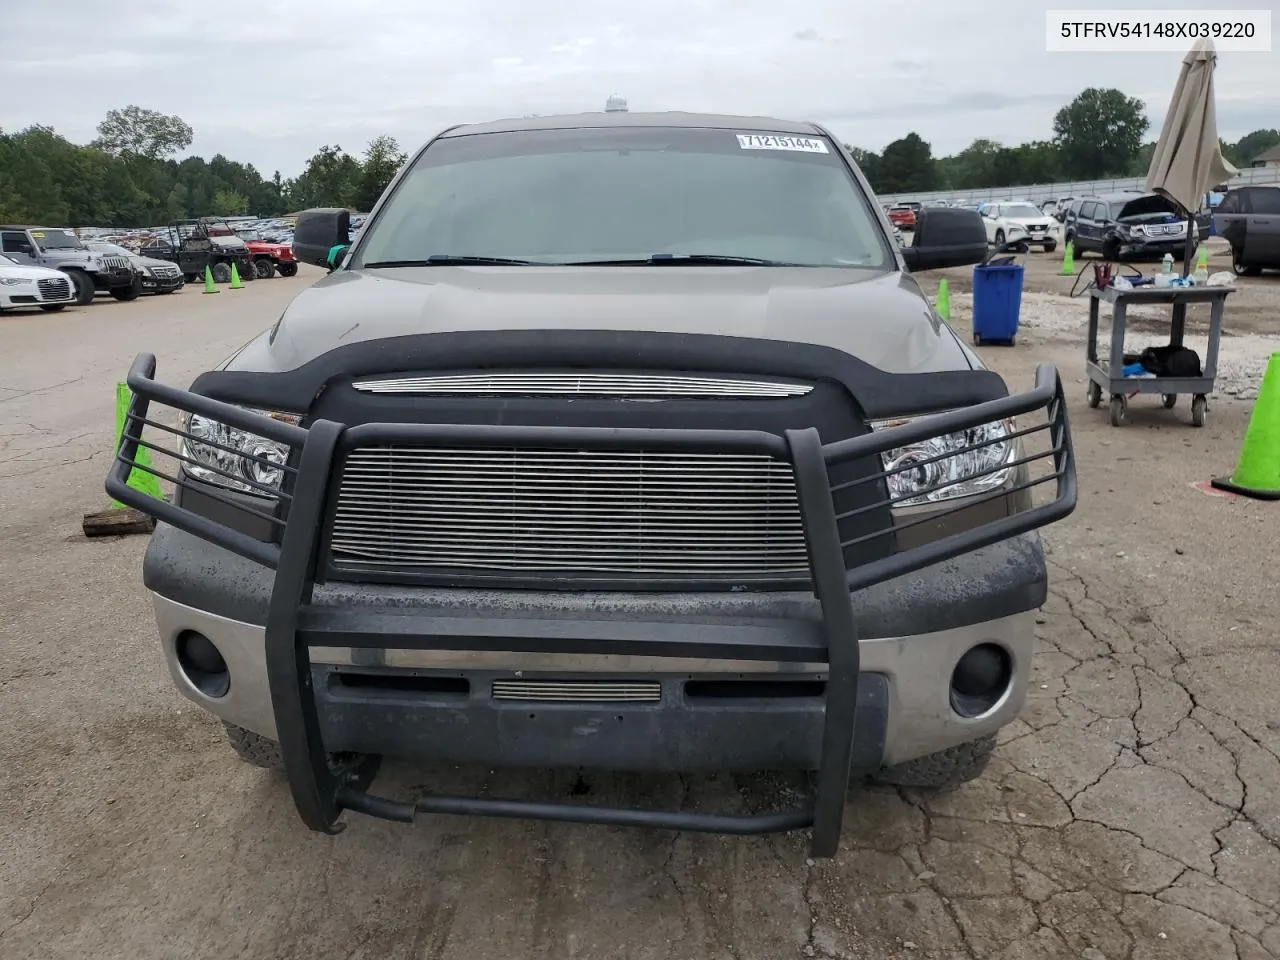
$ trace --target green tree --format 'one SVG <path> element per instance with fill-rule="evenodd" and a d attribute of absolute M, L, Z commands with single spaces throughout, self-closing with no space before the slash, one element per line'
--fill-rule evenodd
<path fill-rule="evenodd" d="M 93 145 L 113 155 L 129 153 L 153 159 L 170 156 L 190 146 L 194 138 L 193 129 L 178 116 L 165 114 L 133 105 L 124 108 L 110 110 L 97 128 L 99 136 Z"/>
<path fill-rule="evenodd" d="M 338 206 L 347 207 L 353 205 L 359 186 L 362 169 L 359 161 L 347 154 L 337 145 L 325 145 L 310 158 L 302 174 L 298 178 L 285 182 L 285 207 L 295 211 L 310 207 Z"/>
<path fill-rule="evenodd" d="M 407 158 L 394 137 L 383 135 L 371 141 L 365 154 L 353 204 L 361 213 L 370 211 Z"/>
<path fill-rule="evenodd" d="M 887 145 L 881 155 L 878 174 L 877 191 L 888 193 L 929 190 L 935 188 L 938 179 L 933 160 L 930 144 L 913 132 Z"/>
<path fill-rule="evenodd" d="M 1143 101 L 1126 96 L 1121 90 L 1092 88 L 1085 90 L 1056 114 L 1053 123 L 1054 141 L 1059 149 L 1064 173 L 1074 179 L 1096 179 L 1126 174 L 1141 146 L 1149 125 Z"/>
<path fill-rule="evenodd" d="M 249 201 L 246 196 L 228 189 L 220 189 L 214 195 L 210 203 L 211 213 L 216 216 L 235 216 L 247 214 L 249 210 Z"/>
<path fill-rule="evenodd" d="M 1224 153 L 1229 161 L 1234 165 L 1240 168 L 1246 168 L 1250 166 L 1255 158 L 1261 154 L 1280 144 L 1280 130 L 1272 129 L 1259 129 L 1248 134 L 1235 143 L 1225 147 Z"/>
<path fill-rule="evenodd" d="M 875 152 L 845 144 L 845 148 L 850 154 L 874 190 L 880 191 L 879 181 L 881 157 Z"/>

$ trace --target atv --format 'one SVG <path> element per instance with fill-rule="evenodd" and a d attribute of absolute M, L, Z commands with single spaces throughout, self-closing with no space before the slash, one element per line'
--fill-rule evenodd
<path fill-rule="evenodd" d="M 210 270 L 215 283 L 227 283 L 231 281 L 233 264 L 240 279 L 247 282 L 256 279 L 257 275 L 252 255 L 245 244 L 224 221 L 218 218 L 203 218 L 173 221 L 168 225 L 167 234 L 141 251 L 143 255 L 177 263 L 187 282 L 196 282 L 204 277 L 206 269 Z"/>

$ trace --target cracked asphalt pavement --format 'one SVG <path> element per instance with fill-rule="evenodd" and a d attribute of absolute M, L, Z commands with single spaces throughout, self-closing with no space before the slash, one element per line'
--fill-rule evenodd
<path fill-rule="evenodd" d="M 859 958 L 1258 959 L 1280 957 L 1280 657 L 1276 552 L 1280 505 L 1208 495 L 1192 485 L 1231 470 L 1252 402 L 1215 399 L 1205 429 L 1191 428 L 1186 409 L 1134 400 L 1129 426 L 1116 430 L 1084 401 L 1082 344 L 1068 333 L 1025 331 L 1015 349 L 984 348 L 984 357 L 1016 386 L 1028 385 L 1036 362 L 1057 362 L 1067 384 L 1079 461 L 1080 504 L 1075 516 L 1048 531 L 1051 595 L 1036 621 L 1039 643 L 1029 699 L 982 779 L 948 794 L 870 788 L 851 796 L 839 856 L 810 863 L 804 834 L 748 839 L 504 821 L 423 818 L 413 828 L 358 818 L 337 838 L 310 834 L 299 824 L 283 782 L 235 760 L 217 724 L 170 689 L 139 578 L 144 537 L 85 540 L 80 515 L 106 505 L 102 484 L 112 438 L 114 387 L 140 349 L 158 354 L 160 378 L 183 385 L 271 322 L 315 271 L 204 297 L 195 287 L 175 296 L 0 319 L 0 558 L 5 588 L 0 640 L 0 956 L 18 958 L 467 958 Z M 663 805 L 768 803 L 798 786 L 786 777 L 653 777 L 391 768 L 388 790 L 434 787 Z M 1280 307 L 1280 277 L 1264 277 L 1250 295 Z"/>

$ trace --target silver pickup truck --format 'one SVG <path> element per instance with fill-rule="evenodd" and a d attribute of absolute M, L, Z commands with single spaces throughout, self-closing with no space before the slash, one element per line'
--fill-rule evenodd
<path fill-rule="evenodd" d="M 815 857 L 835 851 L 849 788 L 869 779 L 940 789 L 977 777 L 1024 698 L 1047 575 L 1037 529 L 1069 514 L 1076 500 L 1075 475 L 1061 382 L 1047 364 L 1027 391 L 1012 394 L 935 313 L 910 271 L 982 261 L 988 241 L 976 211 L 923 210 L 912 245 L 900 248 L 865 179 L 839 141 L 817 125 L 741 117 L 613 112 L 456 126 L 430 140 L 392 182 L 353 244 L 346 210 L 311 210 L 298 217 L 294 245 L 299 260 L 330 268 L 269 329 L 183 390 L 156 381 L 156 357 L 141 354 L 128 375 L 134 398 L 107 491 L 159 519 L 143 563 L 164 654 L 178 690 L 223 721 L 232 747 L 247 761 L 283 771 L 302 819 L 315 831 L 336 832 L 345 809 L 406 822 L 421 812 L 524 817 L 739 833 L 811 828 Z M 385 797 L 369 791 L 380 756 L 489 765 L 643 770 L 794 770 L 814 788 L 793 810 L 651 810 L 595 806 L 565 798 Z M 148 469 L 176 483 L 170 501 L 152 499 L 126 485 L 132 469 Z"/>

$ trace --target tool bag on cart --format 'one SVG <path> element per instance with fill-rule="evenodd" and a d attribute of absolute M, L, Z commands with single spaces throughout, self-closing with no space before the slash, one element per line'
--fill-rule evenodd
<path fill-rule="evenodd" d="M 1203 376 L 1200 358 L 1197 352 L 1184 346 L 1175 346 L 1170 344 L 1157 347 L 1148 347 L 1132 360 L 1126 357 L 1126 362 L 1138 362 L 1148 372 L 1158 377 L 1190 378 Z"/>

